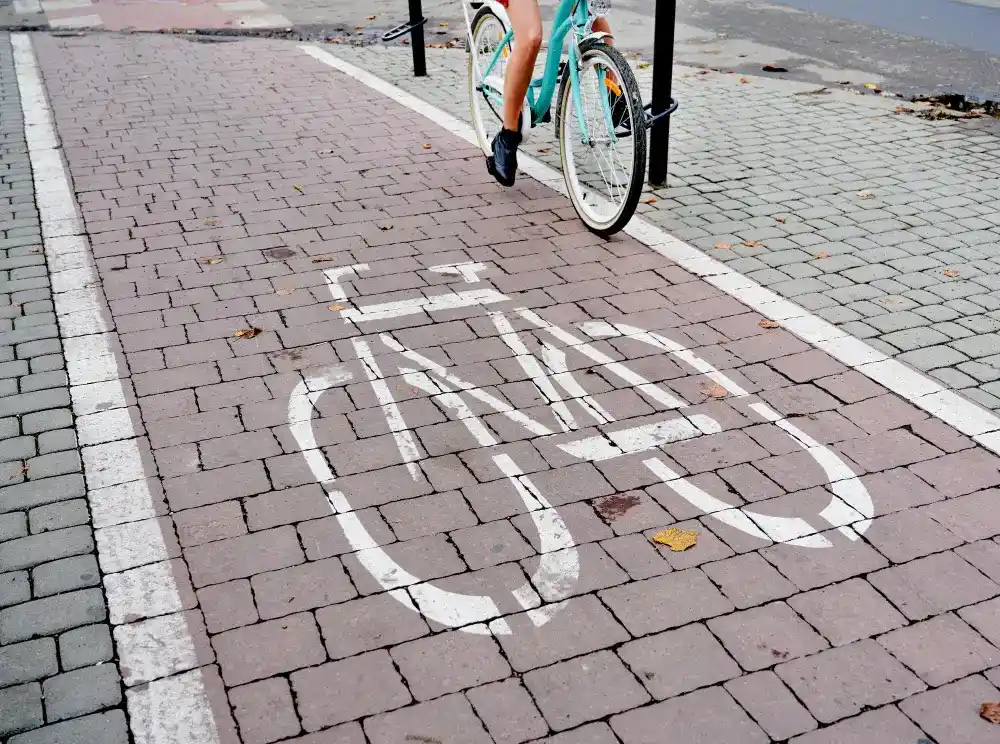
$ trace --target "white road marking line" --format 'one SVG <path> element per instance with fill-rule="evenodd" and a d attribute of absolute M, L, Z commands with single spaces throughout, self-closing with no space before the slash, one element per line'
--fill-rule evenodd
<path fill-rule="evenodd" d="M 866 363 L 888 360 L 886 355 L 760 285 L 636 215 L 625 229 L 626 233 L 695 275 L 703 278 L 766 317 L 780 322 L 796 335 L 824 351 L 845 365 L 865 375 L 994 452 L 1000 454 L 1000 416 L 979 406 L 928 377 L 899 363 L 877 379 L 878 370 L 866 370 Z M 300 50 L 403 106 L 422 115 L 477 148 L 478 141 L 471 126 L 434 106 L 315 45 L 300 45 Z M 521 171 L 563 195 L 567 195 L 564 179 L 558 171 L 526 154 L 518 158 Z"/>
<path fill-rule="evenodd" d="M 100 286 L 57 139 L 41 73 L 28 34 L 12 34 L 11 39 L 37 204 L 40 212 L 45 255 L 52 272 L 53 300 L 64 346 L 74 412 L 79 418 L 114 409 L 125 409 L 128 393 L 114 354 L 119 345 L 108 324 L 105 300 Z M 145 476 L 139 442 L 129 417 L 119 415 L 121 440 L 82 448 L 82 455 L 100 562 L 104 571 L 111 622 L 135 616 L 155 616 L 172 607 L 181 608 L 182 601 L 156 515 L 157 509 Z M 158 617 L 157 628 L 170 626 L 168 635 L 158 631 L 150 644 L 132 643 L 146 628 L 124 623 L 115 629 L 117 652 L 123 676 L 138 673 L 152 684 L 128 696 L 131 726 L 136 744 L 219 744 L 219 735 L 200 670 L 185 676 L 183 680 L 156 678 L 198 665 L 185 617 L 176 613 Z M 88 419 L 82 428 L 86 437 L 103 438 L 108 419 Z M 134 574 L 115 574 L 146 563 L 145 575 L 156 584 L 130 581 Z M 159 661 L 169 658 L 187 660 L 180 665 L 161 666 Z"/>

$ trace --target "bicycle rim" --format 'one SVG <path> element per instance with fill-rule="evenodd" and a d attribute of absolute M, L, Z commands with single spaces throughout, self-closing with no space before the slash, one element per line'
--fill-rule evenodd
<path fill-rule="evenodd" d="M 480 147 L 488 155 L 492 154 L 491 149 L 492 140 L 502 127 L 502 98 L 490 94 L 481 88 L 480 73 L 487 68 L 506 33 L 506 29 L 501 19 L 487 8 L 482 8 L 473 23 L 472 42 L 469 59 L 469 93 L 472 121 Z M 509 44 L 508 51 L 503 54 L 491 71 L 487 81 L 489 88 L 502 92 L 502 83 L 509 52 Z"/>
<path fill-rule="evenodd" d="M 584 45 L 581 50 L 582 65 L 579 75 L 579 105 L 570 79 L 563 87 L 559 134 L 564 175 L 571 198 L 580 217 L 591 230 L 605 236 L 617 232 L 627 224 L 635 210 L 643 186 L 646 157 L 646 139 L 641 99 L 634 76 L 621 54 L 610 47 L 600 43 Z M 602 104 L 601 96 L 608 100 L 613 95 L 621 101 L 613 110 Z M 586 129 L 586 139 L 581 130 L 581 117 Z"/>

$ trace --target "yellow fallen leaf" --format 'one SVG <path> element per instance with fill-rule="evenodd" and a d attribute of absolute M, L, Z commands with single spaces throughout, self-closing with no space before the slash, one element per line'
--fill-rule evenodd
<path fill-rule="evenodd" d="M 233 334 L 236 338 L 245 339 L 251 339 L 263 332 L 263 329 L 255 327 L 242 329 Z"/>
<path fill-rule="evenodd" d="M 714 383 L 706 383 L 701 386 L 701 390 L 706 396 L 717 399 L 726 397 L 729 395 L 729 391 L 722 385 L 712 382 Z"/>
<path fill-rule="evenodd" d="M 223 262 L 225 258 L 221 257 L 210 257 L 203 260 L 202 263 L 210 265 L 215 265 Z"/>
<path fill-rule="evenodd" d="M 958 272 L 952 269 L 947 269 L 942 272 L 947 277 L 953 278 L 959 276 Z"/>
<path fill-rule="evenodd" d="M 815 254 L 815 258 L 818 259 L 822 259 L 829 258 L 831 254 L 830 253 L 825 251 L 822 251 Z"/>
<path fill-rule="evenodd" d="M 874 90 L 878 88 L 878 85 L 874 83 L 865 83 L 863 87 L 867 89 L 869 89 Z"/>
<path fill-rule="evenodd" d="M 775 321 L 766 319 L 762 319 L 758 324 L 761 328 L 768 329 L 774 329 L 780 327 L 780 323 Z"/>
<path fill-rule="evenodd" d="M 989 722 L 995 724 L 1000 724 L 1000 702 L 988 702 L 982 704 L 980 710 L 980 717 Z"/>
<path fill-rule="evenodd" d="M 669 528 L 653 535 L 652 539 L 655 543 L 667 546 L 671 551 L 678 552 L 684 551 L 696 545 L 698 533 L 694 531 L 688 531 L 677 528 Z"/>
<path fill-rule="evenodd" d="M 209 218 L 204 221 L 205 226 L 216 226 L 217 224 L 217 219 L 213 218 Z"/>
<path fill-rule="evenodd" d="M 743 244 L 746 247 L 757 247 L 761 245 L 761 241 L 744 241 Z"/>
<path fill-rule="evenodd" d="M 714 244 L 714 248 L 722 250 L 728 250 L 732 248 L 732 245 L 729 243 L 721 242 Z"/>
<path fill-rule="evenodd" d="M 329 306 L 328 309 L 332 311 L 340 311 L 344 309 L 344 306 L 335 304 Z"/>
<path fill-rule="evenodd" d="M 450 23 L 446 22 L 440 22 L 439 25 L 441 27 L 448 27 Z"/>
<path fill-rule="evenodd" d="M 638 69 L 645 69 L 650 67 L 650 63 L 646 61 L 640 61 L 637 65 Z"/>
<path fill-rule="evenodd" d="M 305 190 L 303 186 L 297 185 L 293 185 L 293 188 L 297 191 L 303 194 Z"/>

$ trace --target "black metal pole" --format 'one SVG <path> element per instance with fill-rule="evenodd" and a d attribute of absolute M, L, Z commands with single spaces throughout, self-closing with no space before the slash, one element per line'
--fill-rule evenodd
<path fill-rule="evenodd" d="M 426 67 L 424 33 L 423 24 L 421 23 L 423 16 L 421 4 L 421 0 L 409 0 L 409 17 L 410 23 L 414 25 L 411 35 L 411 43 L 413 59 L 414 75 L 418 77 L 426 76 L 427 72 Z"/>
<path fill-rule="evenodd" d="M 656 0 L 654 30 L 654 43 L 651 112 L 654 116 L 666 110 L 670 105 L 672 94 L 672 70 L 676 9 L 676 0 Z M 669 142 L 670 116 L 664 116 L 653 125 L 650 132 L 649 161 L 649 183 L 657 186 L 665 184 L 669 157 Z"/>

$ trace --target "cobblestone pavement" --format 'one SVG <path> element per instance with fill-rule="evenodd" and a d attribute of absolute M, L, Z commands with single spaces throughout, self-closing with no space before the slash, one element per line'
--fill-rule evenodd
<path fill-rule="evenodd" d="M 1000 459 L 862 375 L 842 365 L 630 237 L 600 240 L 583 229 L 566 199 L 528 177 L 504 191 L 485 176 L 480 152 L 426 118 L 343 75 L 285 41 L 193 44 L 181 37 L 32 38 L 83 226 L 58 207 L 63 164 L 53 162 L 44 97 L 31 88 L 30 46 L 19 63 L 45 242 L 67 362 L 100 564 L 134 741 L 161 744 L 413 744 L 653 744 L 666 735 L 690 743 L 978 744 L 995 741 L 998 729 L 978 716 L 981 703 L 1000 700 L 1000 517 L 995 507 Z M 89 733 L 59 739 L 51 710 L 9 744 L 110 740 L 117 698 L 72 709 Z M 18 628 L 31 604 L 4 586 L 0 629 Z M 14 537 L 0 553 L 17 570 L 43 551 Z M 695 546 L 676 552 L 652 539 L 668 528 L 697 532 Z M 2 519 L 23 508 L 18 483 L 0 488 Z M 64 614 L 53 612 L 0 643 L 28 641 Z M 30 393 L 0 397 L 8 412 Z M 101 314 L 76 309 L 106 299 Z"/>
<path fill-rule="evenodd" d="M 104 0 L 98 2 L 89 0 L 16 0 L 5 8 L 0 2 L 0 26 L 15 27 L 46 27 L 55 31 L 87 29 L 117 31 L 161 31 L 186 29 L 234 31 L 282 30 L 291 26 L 291 21 L 262 0 Z"/>
<path fill-rule="evenodd" d="M 638 208 L 645 217 L 772 290 L 994 410 L 1000 408 L 1000 130 L 985 121 L 934 122 L 895 112 L 900 102 L 819 89 L 815 86 L 676 68 L 675 94 L 683 106 L 673 118 L 669 188 L 649 192 L 658 201 Z M 469 119 L 465 53 L 453 50 L 429 50 L 430 77 L 415 79 L 407 49 L 334 46 L 336 53 L 464 120 Z M 548 125 L 532 134 L 534 156 L 558 168 L 558 146 Z M 649 100 L 651 67 L 636 70 L 645 100 Z"/>
<path fill-rule="evenodd" d="M 37 739 L 12 738 L 8 741 L 69 741 L 72 735 L 80 742 L 99 724 L 107 742 L 126 742 L 125 716 L 118 710 L 123 690 L 113 654 L 110 632 L 70 402 L 70 390 L 56 321 L 33 188 L 9 37 L 0 33 L 0 226 L 2 315 L 0 321 L 0 471 L 0 738 L 51 723 Z M 104 709 L 100 716 L 79 718 Z"/>

